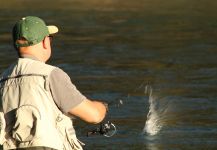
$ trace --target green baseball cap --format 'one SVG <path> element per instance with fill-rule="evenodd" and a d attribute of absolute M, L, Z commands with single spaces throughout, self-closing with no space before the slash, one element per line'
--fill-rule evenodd
<path fill-rule="evenodd" d="M 43 20 L 41 18 L 33 16 L 28 16 L 23 18 L 16 23 L 13 28 L 13 38 L 14 44 L 17 48 L 20 47 L 25 47 L 34 45 L 40 43 L 45 37 L 58 32 L 58 28 L 56 26 L 52 25 L 47 26 Z M 24 38 L 26 41 L 28 41 L 23 44 L 17 42 L 17 40 L 22 39 Z"/>

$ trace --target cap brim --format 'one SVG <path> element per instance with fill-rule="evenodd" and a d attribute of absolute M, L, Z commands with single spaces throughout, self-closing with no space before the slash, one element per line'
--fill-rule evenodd
<path fill-rule="evenodd" d="M 58 28 L 57 27 L 53 25 L 46 26 L 48 27 L 49 34 L 54 34 L 58 32 Z"/>

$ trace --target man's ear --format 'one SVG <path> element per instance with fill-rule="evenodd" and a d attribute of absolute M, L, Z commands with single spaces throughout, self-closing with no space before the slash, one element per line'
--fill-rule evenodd
<path fill-rule="evenodd" d="M 43 47 L 44 49 L 48 49 L 49 47 L 49 37 L 45 37 L 43 41 L 42 40 Z"/>

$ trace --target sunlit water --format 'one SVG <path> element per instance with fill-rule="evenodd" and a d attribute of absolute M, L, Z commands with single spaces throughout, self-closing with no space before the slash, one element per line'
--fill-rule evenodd
<path fill-rule="evenodd" d="M 45 19 L 51 24 L 59 26 L 60 31 L 53 41 L 53 54 L 49 63 L 64 69 L 69 75 L 79 90 L 89 98 L 94 99 L 101 99 L 111 104 L 107 118 L 117 126 L 117 134 L 110 138 L 97 136 L 86 137 L 87 131 L 95 126 L 75 119 L 75 126 L 79 139 L 86 143 L 85 149 L 104 150 L 104 149 L 167 150 L 215 150 L 217 146 L 217 58 L 217 20 L 217 2 L 210 0 L 170 0 L 166 1 L 158 0 L 108 0 L 104 1 L 96 0 L 68 0 L 46 1 L 49 5 L 40 0 L 32 2 L 25 0 L 18 1 L 14 0 L 6 1 L 0 0 L 1 4 L 0 11 L 0 72 L 16 59 L 16 54 L 11 45 L 11 37 L 10 32 L 15 20 L 27 15 L 37 15 Z M 153 90 L 147 93 L 147 85 Z"/>

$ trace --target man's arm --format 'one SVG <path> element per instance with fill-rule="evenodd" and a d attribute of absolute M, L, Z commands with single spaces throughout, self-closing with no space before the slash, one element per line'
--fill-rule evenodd
<path fill-rule="evenodd" d="M 96 101 L 92 101 L 87 99 L 88 100 L 85 100 L 75 107 L 69 110 L 69 113 L 78 117 L 87 122 L 96 124 L 97 123 L 101 122 L 104 118 L 106 114 L 106 106 L 101 102 Z"/>
<path fill-rule="evenodd" d="M 50 79 L 50 87 L 51 93 L 56 104 L 60 110 L 66 114 L 68 113 L 75 116 L 80 118 L 85 121 L 91 123 L 97 123 L 101 122 L 104 118 L 105 117 L 107 108 L 105 104 L 101 102 L 97 101 L 92 101 L 88 99 L 83 95 L 76 89 L 75 85 L 73 85 L 70 78 L 65 72 L 58 68 L 56 68 L 51 72 Z"/>

